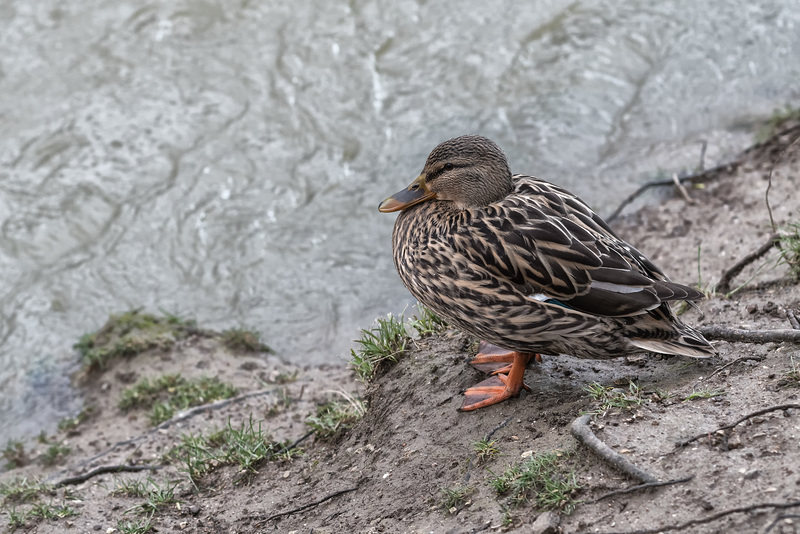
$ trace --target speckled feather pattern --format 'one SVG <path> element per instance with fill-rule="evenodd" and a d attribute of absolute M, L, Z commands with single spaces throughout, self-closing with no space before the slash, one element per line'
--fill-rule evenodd
<path fill-rule="evenodd" d="M 702 299 L 700 291 L 670 282 L 663 272 L 633 247 L 621 240 L 583 201 L 562 188 L 530 176 L 515 175 L 511 178 L 513 191 L 500 200 L 479 207 L 459 208 L 452 202 L 436 200 L 413 205 L 398 215 L 393 234 L 394 263 L 404 284 L 418 300 L 457 327 L 479 338 L 509 350 L 550 354 L 566 353 L 585 358 L 603 359 L 648 351 L 703 357 L 714 354 L 713 348 L 695 331 L 681 322 L 670 309 L 669 301 Z M 538 294 L 560 301 L 563 305 L 531 298 Z"/>

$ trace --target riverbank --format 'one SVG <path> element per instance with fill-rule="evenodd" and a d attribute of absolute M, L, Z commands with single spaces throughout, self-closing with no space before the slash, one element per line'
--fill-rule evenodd
<path fill-rule="evenodd" d="M 366 387 L 343 367 L 305 368 L 285 363 L 241 331 L 248 343 L 230 345 L 231 334 L 208 332 L 178 318 L 149 318 L 128 331 L 111 324 L 81 342 L 88 368 L 76 381 L 85 393 L 85 412 L 57 433 L 21 445 L 18 466 L 0 475 L 5 521 L 25 532 L 136 532 L 174 530 L 190 532 L 559 532 L 656 532 L 696 520 L 685 532 L 794 532 L 797 520 L 779 518 L 783 506 L 800 501 L 800 472 L 794 459 L 800 456 L 800 344 L 715 341 L 720 356 L 708 361 L 650 355 L 598 362 L 548 356 L 526 373 L 532 393 L 474 413 L 459 413 L 460 392 L 481 378 L 466 362 L 474 341 L 453 330 L 415 337 L 402 358 Z M 700 328 L 716 325 L 754 330 L 790 330 L 800 315 L 800 288 L 785 265 L 751 263 L 732 281 L 729 297 L 715 289 L 724 272 L 768 241 L 773 232 L 764 196 L 769 182 L 771 216 L 780 228 L 800 219 L 800 144 L 796 125 L 713 172 L 699 175 L 685 192 L 616 220 L 613 227 L 678 282 L 698 283 L 710 296 L 683 320 Z M 586 451 L 570 434 L 570 423 L 584 412 L 594 412 L 592 428 L 599 439 L 660 480 L 695 478 L 669 486 L 604 497 L 608 492 L 638 484 Z M 231 387 L 212 390 L 220 399 L 209 405 L 205 389 L 182 411 L 173 408 L 185 400 L 169 396 L 211 377 Z M 534 466 L 544 475 L 530 483 L 553 498 L 542 502 L 513 475 Z M 102 472 L 84 479 L 72 478 L 106 466 L 124 466 L 129 472 Z M 317 409 L 332 400 L 345 416 L 340 420 Z M 716 430 L 760 410 L 768 410 L 728 429 Z M 675 442 L 701 434 L 700 438 L 678 449 Z M 173 381 L 156 388 L 159 377 L 178 375 Z M 155 390 L 150 405 L 138 402 Z M 351 429 L 337 431 L 336 420 Z M 749 506 L 747 513 L 725 512 Z"/>

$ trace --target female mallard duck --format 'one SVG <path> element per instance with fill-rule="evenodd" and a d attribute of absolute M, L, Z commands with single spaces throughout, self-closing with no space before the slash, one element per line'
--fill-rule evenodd
<path fill-rule="evenodd" d="M 576 196 L 551 183 L 526 175 L 512 175 L 503 151 L 492 141 L 479 136 L 461 136 L 442 143 L 431 152 L 419 177 L 408 187 L 380 203 L 380 212 L 402 211 L 396 221 L 393 234 L 394 264 L 405 286 L 422 303 L 460 329 L 505 350 L 482 350 L 471 363 L 480 369 L 509 363 L 495 372 L 495 377 L 466 390 L 462 410 L 472 410 L 500 402 L 520 393 L 526 364 L 538 353 L 570 354 L 583 358 L 603 359 L 647 351 L 707 358 L 715 354 L 713 347 L 696 331 L 682 323 L 671 310 L 670 301 L 703 299 L 702 292 L 670 281 L 663 272 L 634 247 L 617 237 L 605 222 Z"/>

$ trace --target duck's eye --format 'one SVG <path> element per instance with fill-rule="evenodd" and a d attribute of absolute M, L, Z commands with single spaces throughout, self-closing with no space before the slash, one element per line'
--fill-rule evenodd
<path fill-rule="evenodd" d="M 451 163 L 446 163 L 443 167 L 444 170 L 452 170 L 454 167 L 455 166 Z"/>

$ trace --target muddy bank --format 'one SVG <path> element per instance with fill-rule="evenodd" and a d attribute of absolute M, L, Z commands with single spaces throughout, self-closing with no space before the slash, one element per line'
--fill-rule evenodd
<path fill-rule="evenodd" d="M 5 521 L 37 509 L 72 510 L 61 518 L 19 517 L 20 530 L 38 532 L 146 531 L 227 532 L 633 532 L 666 530 L 683 525 L 683 532 L 796 532 L 795 508 L 779 508 L 800 500 L 800 401 L 799 344 L 715 342 L 720 356 L 705 361 L 649 355 L 599 362 L 549 356 L 526 372 L 530 393 L 475 413 L 459 413 L 460 392 L 482 378 L 466 364 L 474 342 L 453 329 L 414 340 L 402 359 L 365 389 L 345 368 L 296 368 L 265 352 L 229 349 L 218 334 L 190 329 L 135 356 L 115 358 L 81 380 L 92 413 L 42 443 L 24 443 L 27 465 L 3 472 Z M 800 133 L 798 126 L 744 153 L 735 163 L 705 177 L 687 191 L 690 201 L 679 195 L 616 220 L 615 228 L 677 281 L 700 284 L 710 296 L 683 319 L 699 327 L 715 325 L 764 330 L 793 329 L 792 317 L 800 317 L 800 288 L 784 265 L 753 263 L 734 279 L 731 288 L 746 285 L 728 297 L 714 290 L 724 271 L 766 242 L 772 232 L 764 195 L 771 172 L 771 213 L 778 226 L 797 221 L 800 204 L 800 143 L 788 146 Z M 213 376 L 237 388 L 232 397 L 155 425 L 148 411 L 118 407 L 124 391 L 145 378 L 177 373 L 189 379 Z M 595 412 L 592 428 L 599 439 L 660 480 L 695 478 L 679 484 L 598 499 L 612 491 L 638 484 L 592 455 L 570 435 L 570 424 L 584 411 Z M 497 481 L 508 469 L 552 453 L 550 480 L 568 485 L 547 513 L 534 490 L 515 498 L 511 491 L 499 493 Z M 323 439 L 305 421 L 321 403 L 357 395 L 367 399 L 366 413 L 351 429 Z M 20 476 L 53 484 L 102 466 L 157 467 L 155 470 L 96 475 L 81 482 L 24 496 L 7 488 L 20 487 Z M 245 445 L 247 430 L 270 447 L 251 465 L 232 452 L 233 444 Z M 70 448 L 47 467 L 43 461 L 53 443 Z M 784 405 L 728 429 L 716 430 L 756 411 Z M 705 436 L 677 449 L 676 442 L 701 434 Z M 592 383 L 605 386 L 597 396 L 586 391 Z M 725 512 L 751 506 L 745 514 Z"/>

